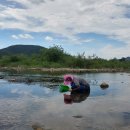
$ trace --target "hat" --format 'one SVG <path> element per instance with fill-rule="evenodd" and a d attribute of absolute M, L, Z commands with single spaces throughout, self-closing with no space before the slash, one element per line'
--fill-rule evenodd
<path fill-rule="evenodd" d="M 73 76 L 68 74 L 66 75 L 64 75 L 64 83 L 65 85 L 69 85 L 73 79 Z"/>

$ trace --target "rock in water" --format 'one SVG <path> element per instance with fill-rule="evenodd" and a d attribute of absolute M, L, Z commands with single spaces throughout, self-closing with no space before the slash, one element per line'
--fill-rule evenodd
<path fill-rule="evenodd" d="M 100 84 L 100 87 L 103 89 L 105 89 L 109 87 L 109 85 L 105 82 L 104 82 Z"/>

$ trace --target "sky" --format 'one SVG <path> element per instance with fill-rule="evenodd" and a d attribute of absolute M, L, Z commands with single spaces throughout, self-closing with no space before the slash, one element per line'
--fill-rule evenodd
<path fill-rule="evenodd" d="M 91 56 L 94 54 L 99 57 L 105 59 L 120 58 L 130 56 L 130 0 L 0 0 L 0 49 L 13 45 L 38 45 L 49 48 L 55 45 L 58 45 L 64 48 L 64 51 L 70 54 L 74 55 L 86 53 L 85 54 L 86 57 Z"/>

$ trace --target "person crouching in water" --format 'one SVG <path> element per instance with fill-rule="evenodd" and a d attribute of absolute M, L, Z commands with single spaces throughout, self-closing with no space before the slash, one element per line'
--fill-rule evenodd
<path fill-rule="evenodd" d="M 64 75 L 64 84 L 66 85 L 70 85 L 71 87 L 69 91 L 72 93 L 81 93 L 90 92 L 90 86 L 85 79 L 81 78 L 71 75 Z"/>

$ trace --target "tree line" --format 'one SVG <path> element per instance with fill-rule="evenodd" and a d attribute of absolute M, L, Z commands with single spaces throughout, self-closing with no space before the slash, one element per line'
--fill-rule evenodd
<path fill-rule="evenodd" d="M 85 57 L 85 53 L 79 54 L 76 55 L 78 56 L 73 56 L 65 52 L 63 48 L 60 46 L 54 45 L 56 46 L 50 47 L 51 48 L 44 50 L 46 49 L 41 50 L 39 53 L 30 55 L 21 54 L 13 55 L 15 54 L 9 55 L 1 55 L 0 58 L 0 66 L 3 67 L 15 67 L 19 66 L 24 67 L 40 67 L 53 68 L 51 67 L 58 68 L 80 68 L 97 69 L 101 69 L 105 68 L 114 69 L 130 69 L 130 61 L 120 60 L 119 60 L 115 58 L 108 60 L 97 57 L 96 55 Z"/>

